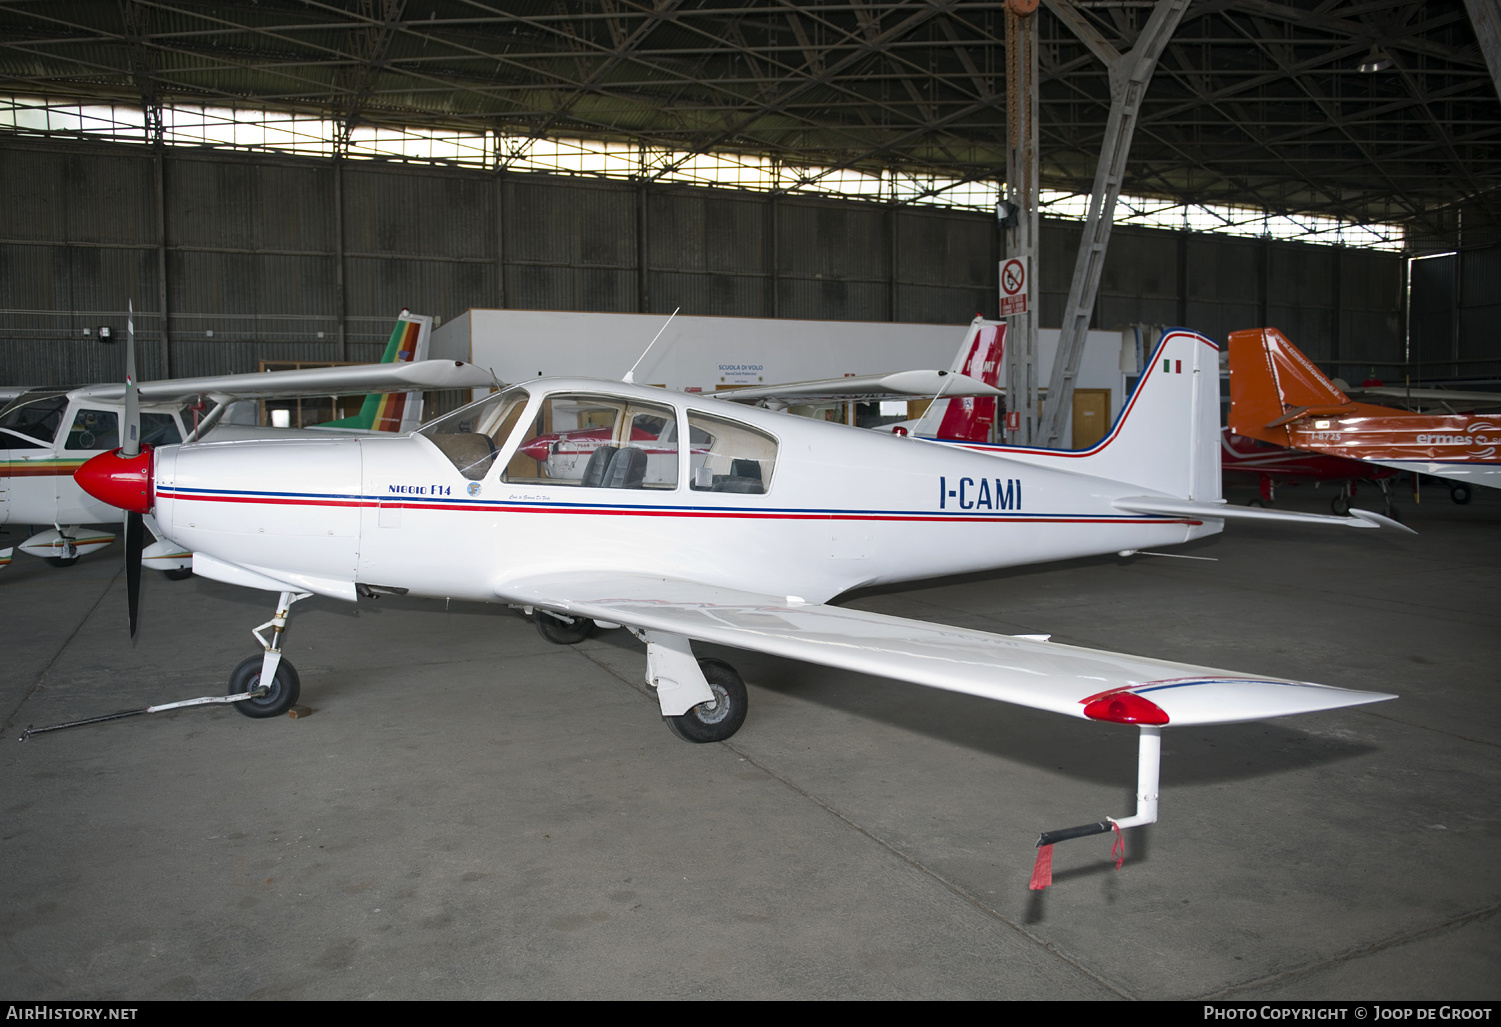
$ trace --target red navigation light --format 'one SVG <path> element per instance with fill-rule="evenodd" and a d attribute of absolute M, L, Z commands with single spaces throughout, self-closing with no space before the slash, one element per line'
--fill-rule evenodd
<path fill-rule="evenodd" d="M 908 436 L 908 429 L 902 426 L 898 425 L 892 428 L 892 433 L 897 436 Z"/>
<path fill-rule="evenodd" d="M 1095 720 L 1127 724 L 1163 725 L 1169 722 L 1168 716 L 1159 706 L 1137 694 L 1127 691 L 1123 691 L 1103 696 L 1087 704 L 1084 710 L 1086 716 Z"/>
<path fill-rule="evenodd" d="M 95 456 L 81 466 L 74 474 L 75 481 L 89 495 L 103 502 L 120 509 L 143 514 L 149 512 L 154 504 L 154 488 L 151 447 L 145 445 L 136 457 L 123 457 L 119 449 Z"/>

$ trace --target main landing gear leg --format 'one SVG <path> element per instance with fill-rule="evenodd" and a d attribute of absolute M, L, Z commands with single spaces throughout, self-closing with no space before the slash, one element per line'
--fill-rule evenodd
<path fill-rule="evenodd" d="M 646 683 L 655 688 L 664 720 L 672 732 L 683 740 L 698 743 L 719 742 L 732 737 L 744 722 L 747 708 L 747 695 L 743 681 L 734 669 L 722 661 L 696 658 L 686 637 L 651 631 L 637 631 L 638 636 L 648 644 Z"/>
<path fill-rule="evenodd" d="M 1400 522 L 1401 518 L 1398 510 L 1395 505 L 1389 480 L 1381 478 L 1378 482 L 1383 495 L 1384 507 L 1383 511 L 1384 515 Z"/>
<path fill-rule="evenodd" d="M 231 675 L 228 694 L 252 693 L 252 697 L 234 704 L 236 709 L 246 716 L 258 719 L 278 716 L 288 711 L 300 695 L 300 680 L 291 663 L 282 658 L 281 643 L 292 605 L 311 596 L 309 592 L 281 592 L 275 616 L 251 631 L 264 649 L 262 655 L 248 658 L 239 665 Z M 268 627 L 273 630 L 270 642 L 260 632 Z"/>

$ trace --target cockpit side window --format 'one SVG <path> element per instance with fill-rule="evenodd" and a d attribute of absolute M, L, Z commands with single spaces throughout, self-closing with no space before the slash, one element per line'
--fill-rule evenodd
<path fill-rule="evenodd" d="M 41 443 L 51 443 L 56 437 L 69 402 L 66 394 L 32 394 L 23 394 L 0 412 L 0 428 L 10 429 L 8 433 L 0 433 L 0 448 L 31 448 Z M 37 440 L 34 445 L 16 437 L 18 435 Z"/>
<path fill-rule="evenodd" d="M 142 444 L 154 446 L 163 446 L 181 443 L 182 437 L 176 418 L 169 414 L 145 412 L 141 414 L 141 424 Z"/>
<path fill-rule="evenodd" d="M 511 484 L 551 484 L 593 488 L 674 489 L 678 481 L 677 413 L 671 407 L 639 402 L 622 397 L 579 394 L 558 394 L 544 400 L 521 439 L 502 479 Z"/>
<path fill-rule="evenodd" d="M 119 446 L 118 416 L 115 411 L 83 408 L 78 411 L 69 430 L 64 446 L 64 450 L 111 450 Z"/>
<path fill-rule="evenodd" d="M 778 444 L 773 436 L 742 423 L 689 410 L 688 416 L 690 447 L 690 486 L 691 490 L 746 494 L 763 494 L 769 489 L 776 461 Z"/>
<path fill-rule="evenodd" d="M 494 462 L 496 455 L 518 423 L 529 400 L 529 395 L 523 388 L 507 390 L 460 409 L 421 428 L 419 433 L 434 443 L 449 459 L 465 478 L 477 481 L 485 477 Z"/>

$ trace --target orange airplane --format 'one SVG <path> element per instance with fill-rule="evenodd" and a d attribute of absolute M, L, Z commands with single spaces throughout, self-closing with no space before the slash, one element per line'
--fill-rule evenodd
<path fill-rule="evenodd" d="M 1501 488 L 1501 416 L 1467 414 L 1419 414 L 1392 408 L 1351 401 L 1275 328 L 1234 331 L 1229 336 L 1230 396 L 1229 428 L 1234 434 L 1290 448 L 1365 461 L 1391 468 L 1450 479 L 1453 492 L 1476 485 Z"/>

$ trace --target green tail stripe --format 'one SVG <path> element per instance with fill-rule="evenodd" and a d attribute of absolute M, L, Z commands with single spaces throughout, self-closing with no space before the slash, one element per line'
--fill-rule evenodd
<path fill-rule="evenodd" d="M 368 430 L 373 427 L 382 395 L 377 393 L 366 394 L 358 414 L 324 423 L 325 427 L 347 428 Z M 398 318 L 380 363 L 395 363 L 399 346 L 409 322 Z"/>

